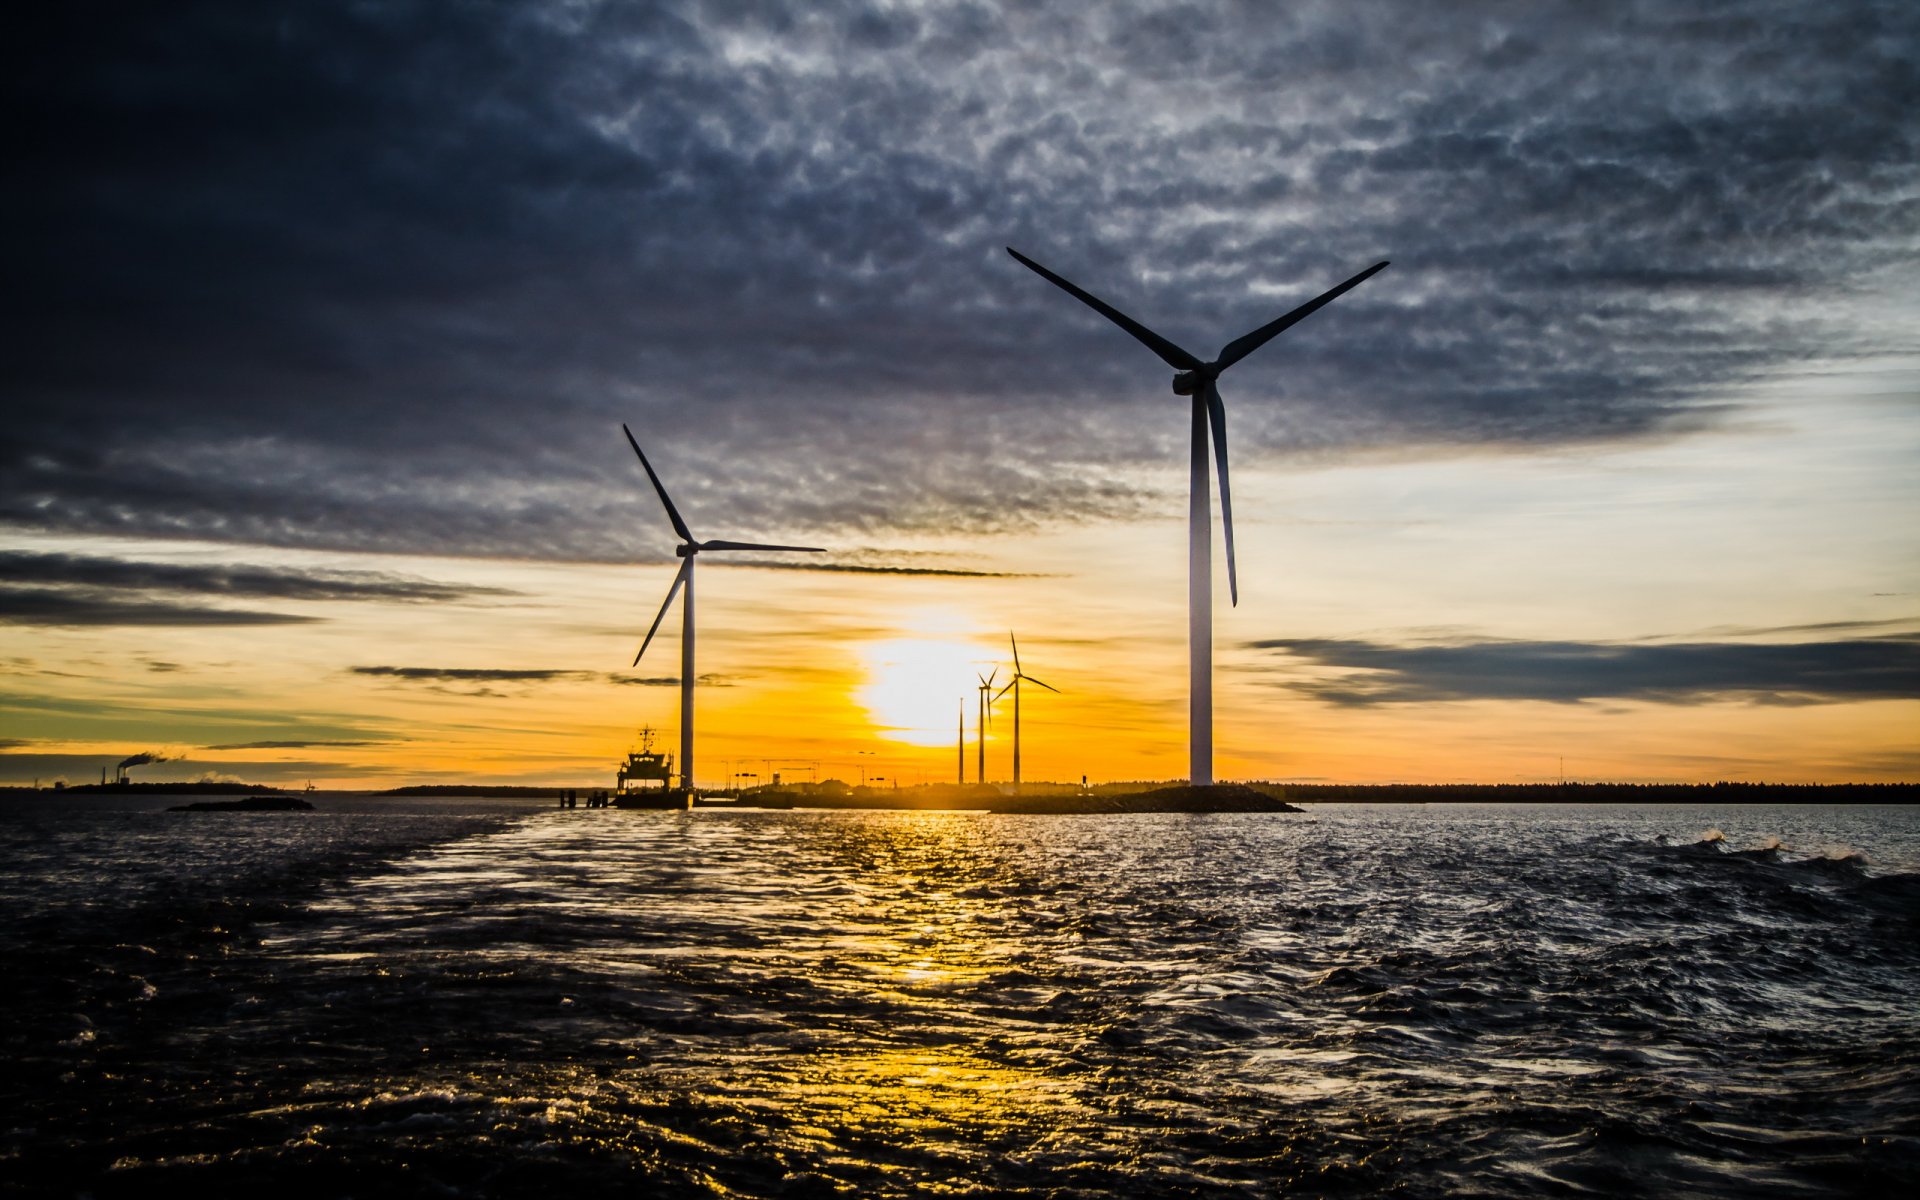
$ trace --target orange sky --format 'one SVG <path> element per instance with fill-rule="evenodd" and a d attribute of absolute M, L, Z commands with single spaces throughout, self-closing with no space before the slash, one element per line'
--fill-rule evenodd
<path fill-rule="evenodd" d="M 1920 435 L 1901 398 L 1866 389 L 1825 397 L 1820 433 L 1794 415 L 1801 392 L 1782 384 L 1761 419 L 1733 432 L 1629 450 L 1334 465 L 1247 462 L 1235 474 L 1242 604 L 1216 608 L 1217 771 L 1221 777 L 1343 781 L 1528 781 L 1574 779 L 1835 781 L 1913 779 L 1920 699 L 1878 698 L 1783 704 L 1743 694 L 1340 704 L 1306 688 L 1353 673 L 1248 645 L 1262 639 L 1371 639 L 1384 642 L 1551 639 L 1627 645 L 1800 642 L 1837 623 L 1886 635 L 1920 630 L 1911 463 Z M 344 788 L 441 781 L 605 785 L 642 724 L 670 751 L 677 742 L 676 689 L 621 681 L 672 676 L 678 669 L 677 609 L 639 669 L 626 666 L 673 573 L 666 523 L 633 532 L 633 566 L 367 556 L 145 540 L 10 537 L 11 548 L 172 562 L 380 572 L 495 589 L 444 602 L 279 602 L 272 611 L 321 618 L 310 623 L 240 627 L 2 626 L 7 731 L 13 781 L 96 778 L 100 766 L 137 751 L 165 751 L 181 761 L 140 769 L 136 778 L 236 777 Z M 1029 691 L 1022 709 L 1027 779 L 1176 779 L 1186 771 L 1183 477 L 1166 471 L 1161 513 L 1136 522 L 1053 526 L 1021 534 L 891 543 L 906 559 L 998 574 L 963 577 L 769 570 L 702 559 L 698 779 L 713 787 L 736 775 L 935 781 L 954 777 L 956 713 L 964 703 L 972 776 L 976 672 L 1007 671 L 1007 630 L 1018 631 L 1025 668 L 1060 692 Z M 988 741 L 989 777 L 1011 774 L 1011 702 L 1003 702 Z M 688 514 L 705 536 L 730 536 L 723 514 Z M 431 675 L 433 671 L 548 673 L 523 679 Z"/>

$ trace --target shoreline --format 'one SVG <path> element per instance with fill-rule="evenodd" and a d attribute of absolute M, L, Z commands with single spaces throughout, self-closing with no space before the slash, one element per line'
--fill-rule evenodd
<path fill-rule="evenodd" d="M 1321 804 L 1426 804 L 1659 805 L 1838 804 L 1905 805 L 1920 803 L 1920 783 L 1779 784 L 1761 783 L 1657 784 L 1593 783 L 1535 784 L 1303 784 L 1256 782 L 1196 789 L 1176 781 L 1096 785 L 1089 789 L 1057 784 L 1031 784 L 1019 794 L 990 785 L 933 784 L 897 789 L 797 785 L 741 791 L 714 790 L 700 793 L 708 808 L 987 811 L 1003 813 L 1286 812 Z M 571 791 L 582 796 L 608 788 L 474 784 L 420 785 L 383 789 L 317 789 L 311 793 L 256 784 L 136 783 L 124 785 L 86 785 L 64 788 L 0 787 L 0 798 L 72 798 L 76 800 L 140 797 L 291 795 L 322 799 L 518 799 L 545 806 Z"/>

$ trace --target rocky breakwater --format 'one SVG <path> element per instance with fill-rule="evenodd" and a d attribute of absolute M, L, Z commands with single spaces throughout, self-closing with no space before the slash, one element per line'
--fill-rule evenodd
<path fill-rule="evenodd" d="M 987 806 L 995 813 L 1048 814 L 1184 813 L 1297 813 L 1305 811 L 1267 793 L 1245 785 L 1224 784 L 1208 786 L 1175 786 L 1137 793 L 1098 795 L 1009 796 L 994 800 Z"/>
<path fill-rule="evenodd" d="M 296 797 L 280 795 L 257 795 L 230 801 L 203 801 L 169 807 L 168 812 L 280 812 L 313 811 L 313 804 Z"/>

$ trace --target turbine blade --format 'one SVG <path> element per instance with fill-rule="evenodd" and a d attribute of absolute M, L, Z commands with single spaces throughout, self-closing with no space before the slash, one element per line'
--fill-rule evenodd
<path fill-rule="evenodd" d="M 1007 246 L 1008 253 L 1018 261 L 1089 306 L 1129 333 L 1169 365 L 1179 370 L 1194 370 L 1204 365 L 1198 358 L 1110 305 Z"/>
<path fill-rule="evenodd" d="M 1237 606 L 1237 572 L 1234 544 L 1224 405 L 1216 386 L 1209 382 L 1207 389 L 1207 402 L 1218 472 L 1223 526 L 1232 605 Z"/>
<path fill-rule="evenodd" d="M 747 543 L 721 540 L 716 540 L 697 544 L 700 551 L 717 550 L 723 551 L 730 550 L 780 551 L 807 552 L 825 552 L 822 548 Z"/>
<path fill-rule="evenodd" d="M 1058 693 L 1059 689 L 1053 687 L 1031 676 L 1025 675 L 1020 676 L 1027 681 L 1033 683 L 1046 689 Z"/>
<path fill-rule="evenodd" d="M 1217 361 L 1217 368 L 1222 371 L 1256 350 L 1269 340 L 1389 265 L 1385 260 L 1369 268 L 1272 322 L 1233 341 L 1223 348 Z"/>
<path fill-rule="evenodd" d="M 1015 666 L 1015 674 L 1018 675 L 1021 670 L 1017 646 L 1017 640 L 1011 630 L 1010 633 L 1010 640 Z"/>
<path fill-rule="evenodd" d="M 623 423 L 621 427 L 629 442 L 638 456 L 651 482 L 663 503 L 672 525 L 683 541 L 690 543 L 696 541 L 672 502 L 660 480 L 628 427 Z"/>
<path fill-rule="evenodd" d="M 996 702 L 1006 694 L 1006 692 L 1012 690 L 1017 683 L 1020 677 L 1016 675 L 1015 679 L 1003 688 L 993 698 Z"/>
<path fill-rule="evenodd" d="M 633 665 L 637 666 L 686 579 L 693 564 L 693 558 L 686 558 L 683 562 L 655 619 L 633 661 Z"/>

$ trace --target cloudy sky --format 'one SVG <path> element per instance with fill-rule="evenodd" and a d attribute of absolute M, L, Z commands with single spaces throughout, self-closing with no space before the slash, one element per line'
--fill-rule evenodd
<path fill-rule="evenodd" d="M 1374 780 L 1659 779 L 1899 779 L 1920 769 L 1920 11 L 1910 3 L 1324 4 L 186 3 L 105 3 L 57 6 L 19 37 L 8 228 L 0 540 L 0 781 L 89 776 L 124 754 L 165 752 L 143 777 L 597 782 L 642 723 L 673 733 L 675 638 L 627 666 L 673 572 L 672 534 L 618 430 L 630 422 L 698 535 L 828 546 L 815 571 L 781 558 L 701 571 L 702 770 L 949 777 L 956 714 L 1016 628 L 1028 669 L 1062 690 L 1026 705 L 1027 775 L 1166 778 L 1184 774 L 1185 408 L 1153 355 L 1006 257 L 1011 244 L 1203 355 L 1378 260 L 1394 264 L 1226 376 L 1243 602 L 1216 618 L 1219 771 L 1229 777 Z M 990 775 L 1007 773 L 1006 720 L 992 729 Z"/>

